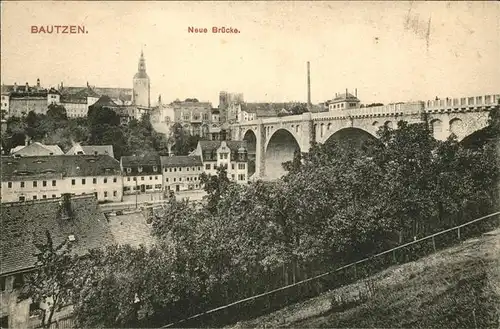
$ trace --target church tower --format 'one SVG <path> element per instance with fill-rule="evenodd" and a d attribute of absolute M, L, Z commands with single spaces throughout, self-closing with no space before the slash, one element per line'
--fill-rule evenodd
<path fill-rule="evenodd" d="M 146 72 L 146 66 L 144 56 L 141 50 L 141 55 L 139 61 L 138 68 L 138 72 L 134 75 L 133 82 L 133 104 L 139 106 L 150 107 L 150 81 L 149 77 Z"/>

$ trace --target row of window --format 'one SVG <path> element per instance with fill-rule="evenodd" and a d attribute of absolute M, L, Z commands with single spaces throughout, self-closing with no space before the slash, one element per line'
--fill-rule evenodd
<path fill-rule="evenodd" d="M 124 188 L 123 186 L 123 191 L 140 190 L 141 190 L 141 186 L 135 186 L 129 187 L 125 186 Z M 153 189 L 153 185 L 145 185 L 145 190 L 149 190 Z M 162 189 L 162 185 L 160 184 L 155 184 L 154 187 L 154 189 Z"/>
<path fill-rule="evenodd" d="M 26 186 L 26 182 L 22 181 L 20 183 L 20 187 L 23 188 L 27 187 Z M 52 180 L 51 182 L 51 186 L 55 186 L 57 185 L 57 181 L 56 180 Z M 38 181 L 33 181 L 32 184 L 33 187 L 38 187 Z M 13 182 L 8 182 L 7 184 L 8 188 L 12 188 L 13 186 Z M 42 186 L 45 187 L 48 185 L 48 181 L 42 181 Z"/>
<path fill-rule="evenodd" d="M 168 172 L 177 172 L 177 169 L 180 172 L 182 172 L 182 167 L 176 168 L 178 167 L 176 167 L 172 168 L 165 168 L 165 172 L 167 172 L 167 169 L 168 169 Z M 185 171 L 190 171 L 191 168 L 191 171 L 201 171 L 201 167 L 197 166 L 199 167 L 185 167 Z"/>
<path fill-rule="evenodd" d="M 182 167 L 175 167 L 171 168 L 165 168 L 164 171 L 167 172 L 178 172 L 176 171 L 182 172 Z M 185 171 L 190 171 L 190 168 L 192 171 L 196 171 L 196 168 L 199 172 L 201 169 L 201 167 L 187 167 L 186 166 Z M 158 170 L 157 166 L 152 166 L 153 172 L 157 172 Z M 128 167 L 126 169 L 127 173 L 131 173 L 132 172 L 132 168 Z M 137 168 L 139 173 L 143 171 L 143 167 L 139 167 Z"/>
<path fill-rule="evenodd" d="M 81 179 L 81 184 L 84 185 L 86 185 L 86 179 L 84 178 Z M 97 178 L 93 178 L 92 181 L 93 184 L 97 184 Z M 103 182 L 105 185 L 108 181 L 108 178 L 106 177 L 107 178 L 103 178 Z M 73 184 L 71 185 L 76 185 L 76 179 L 72 179 L 71 183 Z M 114 176 L 112 180 L 114 184 L 115 183 L 117 182 L 117 178 L 115 177 Z M 34 187 L 37 185 L 33 185 Z"/>
<path fill-rule="evenodd" d="M 190 120 L 190 116 L 189 114 L 185 114 L 182 116 L 184 121 L 188 121 Z M 205 121 L 209 120 L 209 115 L 205 113 L 204 115 L 203 113 L 203 120 Z M 193 114 L 193 120 L 200 120 L 200 116 L 197 114 Z"/>
<path fill-rule="evenodd" d="M 132 181 L 137 181 L 137 177 L 132 177 Z M 145 177 L 143 176 L 142 175 L 140 180 L 143 181 L 145 180 Z M 149 176 L 149 180 L 153 180 L 153 176 Z M 154 176 L 154 180 L 158 180 L 158 176 Z M 127 181 L 131 181 L 131 177 L 127 177 Z"/>
<path fill-rule="evenodd" d="M 41 199 L 53 198 L 57 198 L 58 197 L 56 194 L 52 194 L 50 197 L 47 195 L 45 194 L 41 196 Z M 19 196 L 19 201 L 23 202 L 27 200 L 26 196 Z M 104 198 L 107 198 L 108 196 L 108 192 L 106 191 L 103 192 Z M 32 198 L 32 200 L 38 200 L 38 196 L 37 195 L 33 195 Z M 113 191 L 113 197 L 116 197 L 117 195 L 117 191 Z M 95 192 L 96 196 L 97 198 L 97 192 Z"/>
<path fill-rule="evenodd" d="M 41 181 L 41 186 L 46 188 L 49 184 L 49 183 L 48 181 Z M 39 185 L 39 181 L 32 181 L 32 187 L 38 187 Z M 53 187 L 57 186 L 57 181 L 55 180 L 51 180 L 50 185 Z M 20 184 L 20 188 L 25 188 L 27 182 L 21 181 Z M 82 185 L 86 185 L 86 183 L 87 179 L 84 178 L 80 180 Z M 7 182 L 7 186 L 8 188 L 12 188 L 13 186 L 13 182 Z M 92 181 L 93 184 L 97 184 L 97 178 L 93 178 Z M 72 179 L 71 182 L 72 185 L 76 185 L 76 179 Z M 107 178 L 103 178 L 103 182 L 105 185 L 108 181 L 108 178 L 106 177 Z M 113 183 L 117 183 L 117 179 L 118 178 L 114 177 L 112 179 Z"/>
<path fill-rule="evenodd" d="M 188 190 L 191 190 L 201 188 L 201 185 L 195 184 L 189 184 L 188 186 Z M 180 191 L 180 185 L 175 185 L 175 191 L 178 192 Z M 166 190 L 170 191 L 174 189 L 171 189 L 171 186 L 166 186 Z"/>
<path fill-rule="evenodd" d="M 193 177 L 186 177 L 185 181 L 197 181 L 198 179 L 199 178 L 195 176 Z M 165 179 L 165 182 L 169 182 L 169 178 L 167 176 Z M 177 178 L 175 177 L 173 177 L 173 182 L 176 182 Z M 178 180 L 180 182 L 182 181 L 182 177 L 179 177 Z"/>
<path fill-rule="evenodd" d="M 244 163 L 239 163 L 238 165 L 238 169 L 240 170 L 244 170 L 246 168 L 246 164 Z M 209 163 L 205 164 L 205 170 L 210 170 L 212 169 L 212 165 Z M 220 167 L 222 168 L 228 169 L 228 165 L 226 164 L 221 164 Z M 231 169 L 234 170 L 235 170 L 235 165 L 233 162 L 231 165 Z M 213 166 L 213 169 L 217 169 L 217 165 L 215 163 Z"/>

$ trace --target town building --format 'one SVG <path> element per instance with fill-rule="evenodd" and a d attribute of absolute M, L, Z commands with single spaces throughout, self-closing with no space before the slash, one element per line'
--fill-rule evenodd
<path fill-rule="evenodd" d="M 134 75 L 133 80 L 133 104 L 135 105 L 149 108 L 151 106 L 150 99 L 150 79 L 146 72 L 146 65 L 144 55 L 141 50 L 141 54 L 138 65 L 138 72 Z"/>
<path fill-rule="evenodd" d="M 49 104 L 56 104 L 64 106 L 67 112 L 68 118 L 86 117 L 89 107 L 97 102 L 99 98 L 105 95 L 111 99 L 115 106 L 120 106 L 125 107 L 133 105 L 136 112 L 138 108 L 145 110 L 150 108 L 150 79 L 146 72 L 146 66 L 143 53 L 141 52 L 138 68 L 138 72 L 133 76 L 133 88 L 107 88 L 90 86 L 88 82 L 86 87 L 77 87 L 73 86 L 67 87 L 62 82 L 55 88 L 42 88 L 38 78 L 35 86 L 31 86 L 27 83 L 22 87 L 14 83 L 14 85 L 1 85 L 1 108 L 3 115 L 8 116 L 20 117 L 26 115 L 31 111 L 33 111 L 38 114 L 46 114 Z M 121 112 L 129 112 L 122 108 Z"/>
<path fill-rule="evenodd" d="M 220 112 L 221 120 L 221 122 L 225 122 L 230 120 L 229 114 L 229 110 L 231 107 L 244 102 L 243 94 L 241 93 L 232 93 L 224 91 L 219 92 L 219 104 L 218 108 Z"/>
<path fill-rule="evenodd" d="M 0 106 L 1 114 L 1 118 L 3 119 L 8 116 L 9 110 L 9 103 L 10 93 L 5 90 L 5 92 L 3 87 L 2 85 L 1 98 Z"/>
<path fill-rule="evenodd" d="M 163 104 L 160 94 L 158 101 L 157 106 L 153 107 L 150 114 L 151 114 L 151 118 L 150 118 L 152 123 L 159 123 L 163 124 L 170 125 L 174 122 L 174 107 L 170 104 Z"/>
<path fill-rule="evenodd" d="M 114 158 L 113 145 L 80 145 L 79 143 L 75 143 L 66 153 L 66 155 L 75 155 L 79 154 L 96 155 L 108 155 Z"/>
<path fill-rule="evenodd" d="M 98 93 L 87 85 L 87 88 L 83 88 L 71 93 L 64 89 L 60 88 L 61 95 L 58 104 L 63 106 L 66 110 L 67 116 L 70 118 L 82 117 L 86 117 L 88 112 L 88 107 L 96 102 L 100 97 Z"/>
<path fill-rule="evenodd" d="M 208 138 L 210 130 L 212 115 L 212 106 L 210 102 L 200 102 L 196 99 L 187 99 L 184 101 L 177 100 L 171 103 L 174 113 L 174 122 L 180 124 L 186 132 L 187 131 L 190 135 L 199 136 L 203 138 Z"/>
<path fill-rule="evenodd" d="M 50 155 L 60 155 L 65 154 L 58 145 L 47 145 L 37 142 L 30 143 L 28 139 L 26 139 L 26 145 L 21 145 L 17 146 L 10 150 L 10 154 L 15 157 L 39 156 Z"/>
<path fill-rule="evenodd" d="M 86 194 L 94 194 L 99 201 L 122 201 L 122 184 L 120 168 L 120 163 L 109 155 L 51 155 L 47 156 L 13 157 L 11 156 L 1 157 L 1 203 L 56 198 L 66 193 L 77 195 Z"/>
<path fill-rule="evenodd" d="M 163 199 L 163 193 L 161 164 L 160 157 L 156 155 L 152 155 L 134 156 L 122 156 L 120 160 L 120 166 L 122 174 L 123 188 L 123 196 L 124 201 L 132 201 L 140 195 L 146 195 L 148 198 L 140 197 L 143 200 L 158 200 Z"/>
<path fill-rule="evenodd" d="M 360 108 L 360 101 L 357 97 L 357 88 L 354 95 L 348 92 L 347 88 L 345 93 L 336 93 L 335 98 L 327 103 L 330 111 L 343 110 L 351 109 Z"/>
<path fill-rule="evenodd" d="M 210 175 L 217 175 L 217 168 L 224 167 L 227 172 L 228 178 L 232 181 L 243 184 L 248 182 L 248 154 L 246 141 L 199 141 L 196 149 L 190 154 L 201 157 L 203 172 Z"/>
<path fill-rule="evenodd" d="M 99 210 L 95 196 L 91 194 L 76 196 L 67 195 L 59 198 L 2 204 L 2 233 L 0 237 L 1 258 L 0 275 L 1 284 L 0 315 L 2 328 L 36 328 L 41 325 L 41 309 L 46 309 L 47 305 L 43 303 L 37 304 L 30 299 L 18 300 L 19 293 L 25 282 L 25 275 L 29 274 L 34 269 L 36 262 L 35 254 L 37 250 L 34 243 L 46 243 L 46 231 L 50 232 L 54 245 L 58 245 L 65 241 L 72 245 L 72 251 L 79 255 L 84 254 L 87 250 L 101 247 L 113 243 L 113 235 L 109 228 L 104 214 Z M 71 315 L 71 307 L 66 306 L 55 312 L 53 320 L 62 323 Z"/>
<path fill-rule="evenodd" d="M 203 172 L 203 164 L 200 156 L 160 156 L 164 190 L 176 192 L 190 190 L 201 189 L 200 176 Z"/>
<path fill-rule="evenodd" d="M 87 82 L 87 87 L 65 87 L 62 82 L 55 88 L 43 88 L 40 84 L 40 79 L 37 79 L 37 86 L 31 86 L 27 83 L 22 87 L 18 86 L 16 82 L 14 85 L 2 85 L 2 110 L 8 116 L 20 117 L 26 115 L 31 111 L 33 111 L 38 114 L 46 114 L 49 105 L 56 104 L 64 106 L 67 112 L 68 117 L 72 118 L 79 117 L 84 117 L 87 115 L 88 107 L 93 104 L 103 95 L 107 95 L 119 105 L 130 105 L 131 101 L 132 89 L 122 88 L 101 88 L 90 86 Z"/>
<path fill-rule="evenodd" d="M 120 124 L 125 125 L 129 123 L 132 119 L 139 120 L 141 119 L 143 114 L 149 113 L 150 109 L 133 105 L 119 105 L 112 99 L 109 96 L 105 95 L 99 98 L 93 105 L 89 106 L 89 111 L 98 111 L 105 108 L 113 111 L 119 116 L 120 120 Z"/>

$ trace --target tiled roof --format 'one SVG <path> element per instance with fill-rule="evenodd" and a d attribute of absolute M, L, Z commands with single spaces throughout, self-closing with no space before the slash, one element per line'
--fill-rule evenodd
<path fill-rule="evenodd" d="M 131 101 L 132 99 L 132 92 L 133 92 L 131 88 L 104 88 L 94 87 L 93 90 L 99 95 L 106 95 L 114 99 L 119 99 L 123 101 Z"/>
<path fill-rule="evenodd" d="M 32 242 L 45 243 L 46 239 L 45 230 L 49 231 L 56 246 L 73 234 L 75 241 L 69 243 L 74 245 L 74 252 L 81 254 L 87 250 L 113 243 L 113 237 L 103 214 L 97 205 L 97 201 L 93 195 L 72 196 L 70 201 L 73 214 L 70 218 L 61 218 L 60 211 L 61 207 L 59 199 L 41 200 L 3 204 L 1 209 L 2 225 L 2 233 L 0 237 L 0 248 L 1 256 L 0 275 L 28 269 L 35 265 L 36 259 L 33 254 L 37 251 Z"/>
<path fill-rule="evenodd" d="M 201 150 L 204 151 L 213 151 L 217 149 L 221 146 L 222 141 L 198 141 L 199 145 L 201 146 Z M 227 145 L 231 150 L 232 151 L 238 151 L 239 148 L 242 147 L 246 149 L 247 147 L 246 141 L 225 141 Z"/>
<path fill-rule="evenodd" d="M 122 156 L 121 159 L 121 163 L 123 167 L 144 166 L 159 166 L 161 165 L 160 156 L 154 155 L 146 155 L 142 156 Z"/>
<path fill-rule="evenodd" d="M 97 98 L 101 95 L 99 95 L 94 91 L 91 88 L 87 87 L 89 88 L 84 88 L 76 92 L 72 93 L 66 93 L 61 96 L 61 102 L 78 102 L 78 101 L 87 103 L 87 97 L 92 97 Z"/>
<path fill-rule="evenodd" d="M 123 101 L 130 101 L 132 98 L 132 88 L 112 88 L 90 87 L 64 87 L 62 90 L 62 94 L 67 95 L 77 95 L 83 93 L 88 93 L 90 97 L 97 97 L 101 96 L 106 95 L 113 99 L 119 99 Z M 85 91 L 89 89 L 91 91 Z"/>
<path fill-rule="evenodd" d="M 201 166 L 202 164 L 201 157 L 197 156 L 162 156 L 160 157 L 161 161 L 161 165 L 164 167 L 182 167 Z"/>
<path fill-rule="evenodd" d="M 79 151 L 83 152 L 83 154 L 92 155 L 98 155 L 102 154 L 102 155 L 106 154 L 112 157 L 114 157 L 113 146 L 111 145 L 83 145 L 76 144 L 66 153 L 67 155 L 78 154 Z"/>
<path fill-rule="evenodd" d="M 60 155 L 65 154 L 58 145 L 47 145 L 37 142 L 35 142 L 26 146 L 19 146 L 10 151 L 12 155 L 32 156 L 36 156 L 51 155 Z"/>
<path fill-rule="evenodd" d="M 45 156 L 23 157 L 18 158 L 12 157 L 1 157 L 1 165 L 2 181 L 26 180 L 28 178 L 41 179 L 51 177 L 76 177 L 120 175 L 120 166 L 119 162 L 110 156 L 106 155 L 54 155 L 50 156 Z"/>

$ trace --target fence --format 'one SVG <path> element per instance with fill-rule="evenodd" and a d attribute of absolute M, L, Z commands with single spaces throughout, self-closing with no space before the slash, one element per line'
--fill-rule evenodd
<path fill-rule="evenodd" d="M 73 318 L 71 317 L 67 317 L 65 318 L 59 319 L 51 323 L 49 329 L 68 329 L 75 328 L 75 323 Z M 42 328 L 41 325 L 40 327 L 36 327 L 38 328 Z"/>
<path fill-rule="evenodd" d="M 500 226 L 500 211 L 499 211 L 425 237 L 376 254 L 304 280 L 233 302 L 167 325 L 161 328 L 176 327 L 200 327 L 204 326 L 215 327 L 253 318 L 296 302 L 311 298 L 329 290 L 338 288 L 342 286 L 367 277 L 391 266 L 415 260 L 441 249 L 448 247 L 463 239 L 473 238 Z"/>

